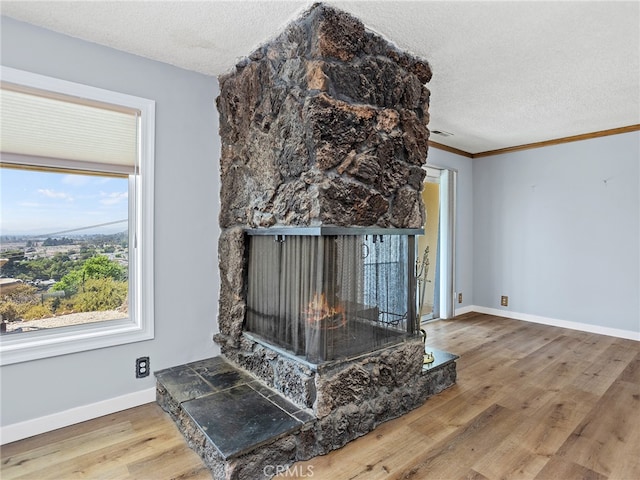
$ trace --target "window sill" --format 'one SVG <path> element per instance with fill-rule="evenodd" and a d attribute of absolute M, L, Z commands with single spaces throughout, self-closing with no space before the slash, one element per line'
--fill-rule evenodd
<path fill-rule="evenodd" d="M 0 366 L 18 363 L 61 355 L 153 339 L 154 337 L 152 322 L 147 322 L 146 328 L 127 319 L 100 322 L 95 324 L 89 324 L 55 328 L 41 331 L 10 334 L 3 334 L 0 340 Z"/>

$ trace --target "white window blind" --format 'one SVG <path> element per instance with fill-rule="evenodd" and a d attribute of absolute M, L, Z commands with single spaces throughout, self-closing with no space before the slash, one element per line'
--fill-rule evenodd
<path fill-rule="evenodd" d="M 138 160 L 138 126 L 139 112 L 135 110 L 64 95 L 17 86 L 3 81 L 0 90 L 0 148 L 2 164 L 27 165 L 42 168 L 64 168 L 111 173 L 129 174 L 134 173 Z"/>

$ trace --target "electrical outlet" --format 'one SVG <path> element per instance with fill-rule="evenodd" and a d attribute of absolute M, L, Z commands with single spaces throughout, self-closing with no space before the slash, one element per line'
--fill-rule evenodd
<path fill-rule="evenodd" d="M 463 300 L 463 295 L 462 293 L 458 293 L 458 303 L 461 304 Z"/>
<path fill-rule="evenodd" d="M 501 296 L 501 298 L 500 305 L 505 307 L 508 306 L 508 296 Z"/>
<path fill-rule="evenodd" d="M 150 364 L 149 357 L 141 357 L 136 359 L 136 378 L 140 378 L 147 377 L 150 371 Z"/>

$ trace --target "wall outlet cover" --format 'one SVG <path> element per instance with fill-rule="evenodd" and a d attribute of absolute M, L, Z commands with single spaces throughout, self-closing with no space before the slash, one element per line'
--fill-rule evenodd
<path fill-rule="evenodd" d="M 150 364 L 149 357 L 141 357 L 136 359 L 136 378 L 143 378 L 149 376 L 150 370 Z"/>

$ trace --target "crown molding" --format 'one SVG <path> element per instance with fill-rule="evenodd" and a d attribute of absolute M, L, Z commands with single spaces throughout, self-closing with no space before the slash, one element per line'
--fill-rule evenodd
<path fill-rule="evenodd" d="M 464 156 L 469 158 L 473 158 L 473 154 L 464 151 L 456 148 L 445 145 L 429 140 L 428 143 L 429 146 L 435 148 L 442 150 L 459 155 Z"/>
<path fill-rule="evenodd" d="M 636 131 L 640 131 L 640 124 L 633 125 L 605 130 L 572 136 L 565 137 L 544 141 L 499 149 L 475 153 L 471 153 L 435 142 L 429 141 L 429 146 L 473 159 L 530 149 L 540 148 L 549 146 L 601 137 L 626 133 Z"/>
<path fill-rule="evenodd" d="M 543 147 L 584 140 L 601 137 L 631 132 L 640 130 L 640 124 L 584 134 L 566 137 L 516 146 L 472 154 L 472 158 L 478 158 L 496 155 L 518 151 Z"/>

